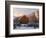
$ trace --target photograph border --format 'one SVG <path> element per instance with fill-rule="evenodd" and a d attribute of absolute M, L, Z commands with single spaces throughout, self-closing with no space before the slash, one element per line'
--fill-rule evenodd
<path fill-rule="evenodd" d="M 37 2 L 24 2 L 20 1 L 22 2 L 18 1 L 5 1 L 5 37 L 16 37 L 29 36 L 34 36 L 41 35 L 45 35 L 45 3 Z M 9 35 L 10 33 L 10 29 L 9 31 L 10 27 L 9 29 L 10 23 L 9 25 L 10 19 L 9 20 L 10 16 L 10 5 L 12 5 L 13 4 L 18 4 L 31 5 L 35 5 L 42 6 L 43 10 L 42 8 L 43 16 L 42 15 L 43 19 L 43 24 L 42 22 L 43 28 L 42 26 L 43 30 L 42 32 L 44 33 L 39 32 L 41 33 L 35 33 L 31 34 L 33 33 L 23 34 L 19 34 Z"/>

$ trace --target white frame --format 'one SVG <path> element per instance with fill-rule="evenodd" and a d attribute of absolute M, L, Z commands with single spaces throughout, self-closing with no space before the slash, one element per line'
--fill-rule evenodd
<path fill-rule="evenodd" d="M 29 6 L 25 5 L 26 6 L 22 5 L 10 5 L 10 35 L 15 34 L 22 34 L 33 33 L 38 33 L 42 32 L 42 17 L 43 19 L 42 14 L 43 16 L 42 11 L 42 6 L 35 6 L 27 5 Z M 39 9 L 39 29 L 35 29 L 31 30 L 33 29 L 26 31 L 28 30 L 19 30 L 17 29 L 13 30 L 13 20 L 12 22 L 13 18 L 13 8 L 17 8 L 15 7 L 22 8 L 34 8 Z"/>

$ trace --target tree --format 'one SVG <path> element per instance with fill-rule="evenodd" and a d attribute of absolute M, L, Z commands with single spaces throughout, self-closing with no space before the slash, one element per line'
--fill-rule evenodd
<path fill-rule="evenodd" d="M 34 22 L 38 22 L 39 20 L 39 18 L 38 20 L 36 16 L 35 15 L 35 11 L 32 16 L 32 21 Z"/>
<path fill-rule="evenodd" d="M 24 15 L 20 20 L 20 23 L 25 24 L 27 24 L 29 22 L 29 18 Z"/>
<path fill-rule="evenodd" d="M 35 23 L 39 21 L 39 19 L 38 21 L 36 16 L 35 15 L 35 11 L 34 13 L 33 11 L 32 16 L 30 16 L 30 23 L 35 22 Z"/>

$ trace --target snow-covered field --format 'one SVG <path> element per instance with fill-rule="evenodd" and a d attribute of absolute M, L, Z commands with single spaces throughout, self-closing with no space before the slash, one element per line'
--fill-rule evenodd
<path fill-rule="evenodd" d="M 16 29 L 34 29 L 34 27 L 16 27 Z"/>
<path fill-rule="evenodd" d="M 32 23 L 34 24 L 16 24 L 14 25 L 14 29 L 34 29 L 39 28 L 39 23 L 34 23 L 36 24 Z"/>

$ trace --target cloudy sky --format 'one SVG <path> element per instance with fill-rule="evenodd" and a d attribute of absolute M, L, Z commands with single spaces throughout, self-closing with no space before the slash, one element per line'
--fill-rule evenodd
<path fill-rule="evenodd" d="M 20 16 L 32 14 L 32 12 L 34 12 L 38 10 L 39 9 L 35 9 L 25 8 L 13 8 L 13 16 L 19 17 Z"/>

